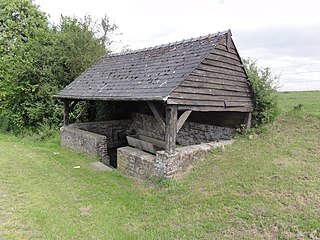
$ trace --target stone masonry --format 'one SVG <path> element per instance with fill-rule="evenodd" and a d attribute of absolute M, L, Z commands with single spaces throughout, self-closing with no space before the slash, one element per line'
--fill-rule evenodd
<path fill-rule="evenodd" d="M 118 171 L 124 175 L 142 179 L 151 178 L 175 178 L 180 177 L 188 173 L 193 167 L 194 162 L 204 158 L 207 153 L 213 149 L 231 144 L 233 140 L 228 140 L 224 141 L 214 142 L 190 146 L 177 148 L 177 153 L 171 156 L 162 151 L 157 151 L 156 156 L 142 151 L 138 149 L 127 146 L 126 147 L 118 148 Z"/>
<path fill-rule="evenodd" d="M 204 124 L 197 123 L 193 122 L 185 122 L 177 135 L 177 144 L 183 146 L 194 145 L 209 142 L 220 140 L 226 140 L 231 139 L 234 134 L 235 129 L 234 128 L 215 126 Z M 160 127 L 155 117 L 146 114 L 134 113 L 132 117 L 132 124 L 129 129 L 133 130 L 139 135 L 145 135 L 157 139 L 164 140 L 164 131 Z"/>
<path fill-rule="evenodd" d="M 106 136 L 86 131 L 76 128 L 69 126 L 65 126 L 60 129 L 60 138 L 61 146 L 68 147 L 74 150 L 82 152 L 100 158 L 102 162 L 109 165 L 110 161 L 109 156 L 107 151 L 108 147 L 107 140 Z"/>
<path fill-rule="evenodd" d="M 60 129 L 61 145 L 72 149 L 78 151 L 100 158 L 103 163 L 110 165 L 110 159 L 108 153 L 109 148 L 117 147 L 126 145 L 126 139 L 125 137 L 128 125 L 131 123 L 131 120 L 113 120 L 111 121 L 79 123 L 78 123 L 65 126 Z"/>
<path fill-rule="evenodd" d="M 138 149 L 127 146 L 126 135 L 133 134 L 143 135 L 160 140 L 164 140 L 164 131 L 160 127 L 156 119 L 152 116 L 138 113 L 134 113 L 131 120 L 116 120 L 100 122 L 78 123 L 65 126 L 61 128 L 61 145 L 65 146 L 84 153 L 99 157 L 103 163 L 110 165 L 110 159 L 108 153 L 108 149 L 117 147 L 117 160 L 118 170 L 125 175 L 141 178 L 157 177 L 174 178 L 182 175 L 188 172 L 193 167 L 193 162 L 204 157 L 207 152 L 214 148 L 227 144 L 231 141 L 220 141 L 231 139 L 234 132 L 233 128 L 222 127 L 196 123 L 192 122 L 185 122 L 177 136 L 177 152 L 173 155 L 169 155 L 162 151 L 157 151 L 155 156 Z M 218 140 L 220 142 L 213 142 Z"/>

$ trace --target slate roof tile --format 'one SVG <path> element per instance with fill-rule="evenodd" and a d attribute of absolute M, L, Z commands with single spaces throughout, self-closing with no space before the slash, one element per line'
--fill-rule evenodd
<path fill-rule="evenodd" d="M 182 41 L 120 54 L 107 54 L 101 58 L 71 83 L 59 92 L 56 96 L 58 98 L 106 100 L 165 100 L 170 94 L 189 75 L 214 48 L 220 40 L 228 31 L 193 39 L 185 40 Z"/>

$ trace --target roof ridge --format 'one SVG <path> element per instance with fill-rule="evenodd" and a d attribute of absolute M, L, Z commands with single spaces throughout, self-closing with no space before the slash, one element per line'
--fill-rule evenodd
<path fill-rule="evenodd" d="M 165 44 L 157 45 L 149 47 L 133 50 L 126 52 L 111 53 L 107 53 L 106 52 L 105 57 L 109 57 L 126 55 L 143 52 L 146 51 L 154 49 L 160 49 L 160 48 L 172 46 L 177 45 L 184 43 L 194 42 L 204 40 L 208 38 L 218 37 L 218 36 L 222 35 L 227 34 L 229 30 L 225 30 L 227 31 L 217 32 L 212 34 L 204 35 L 199 37 L 187 39 L 179 40 L 180 41 L 170 42 Z"/>

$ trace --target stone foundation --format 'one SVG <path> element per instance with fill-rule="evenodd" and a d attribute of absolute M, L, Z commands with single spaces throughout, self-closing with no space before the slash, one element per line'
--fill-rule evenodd
<path fill-rule="evenodd" d="M 214 142 L 190 146 L 177 148 L 176 154 L 171 156 L 162 151 L 158 151 L 155 156 L 151 154 L 142 151 L 138 149 L 127 146 L 126 147 L 118 148 L 118 171 L 124 175 L 142 179 L 155 177 L 156 178 L 176 178 L 186 174 L 193 168 L 194 162 L 204 158 L 207 153 L 211 150 L 219 147 L 223 147 L 232 143 L 231 139 L 226 141 Z"/>
<path fill-rule="evenodd" d="M 103 163 L 110 165 L 110 158 L 108 154 L 108 149 L 113 148 L 117 148 L 117 162 L 118 170 L 125 175 L 141 178 L 147 178 L 151 177 L 162 178 L 171 178 L 180 176 L 188 172 L 193 167 L 193 162 L 204 157 L 207 152 L 214 148 L 225 145 L 230 143 L 230 141 L 220 141 L 222 140 L 231 139 L 234 133 L 233 128 L 215 126 L 190 122 L 185 122 L 177 135 L 177 144 L 181 146 L 177 148 L 176 154 L 172 156 L 167 154 L 163 151 L 157 151 L 155 156 L 138 149 L 127 146 L 126 135 L 132 134 L 143 135 L 160 140 L 164 140 L 164 132 L 159 125 L 155 117 L 146 114 L 134 113 L 131 120 L 116 120 L 100 122 L 93 122 L 72 124 L 61 128 L 61 145 L 100 158 Z M 220 142 L 212 142 L 218 140 Z"/>

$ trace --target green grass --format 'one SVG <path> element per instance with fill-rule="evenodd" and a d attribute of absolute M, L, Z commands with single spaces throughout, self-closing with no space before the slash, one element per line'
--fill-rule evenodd
<path fill-rule="evenodd" d="M 224 149 L 218 149 L 209 154 L 206 159 L 197 163 L 189 175 L 179 180 L 139 181 L 123 177 L 116 172 L 99 172 L 89 167 L 88 163 L 96 160 L 60 147 L 57 138 L 53 141 L 33 142 L 0 133 L 0 239 L 231 239 L 315 239 L 320 238 L 320 119 L 315 108 L 319 102 L 311 102 L 313 94 L 315 99 L 319 98 L 319 92 L 305 93 L 301 92 L 302 97 L 297 93 L 281 93 L 280 98 L 283 112 L 269 128 L 267 132 L 252 139 L 248 137 L 237 137 L 234 144 Z M 302 109 L 291 110 L 298 103 L 303 105 Z M 80 170 L 73 167 L 81 166 Z"/>
<path fill-rule="evenodd" d="M 302 91 L 298 92 L 280 92 L 279 96 L 280 110 L 287 112 L 295 108 L 300 108 L 300 110 L 306 113 L 317 116 L 320 116 L 320 91 Z"/>

